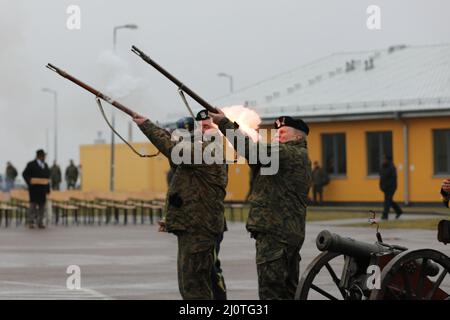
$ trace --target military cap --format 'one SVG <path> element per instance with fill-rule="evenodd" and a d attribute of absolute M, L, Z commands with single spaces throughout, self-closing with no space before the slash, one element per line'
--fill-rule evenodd
<path fill-rule="evenodd" d="M 309 132 L 309 128 L 308 126 L 303 120 L 299 119 L 295 119 L 289 116 L 281 116 L 274 122 L 274 126 L 276 130 L 284 126 L 291 127 L 295 129 L 305 132 L 308 136 Z"/>
<path fill-rule="evenodd" d="M 194 129 L 194 120 L 190 117 L 185 117 L 183 118 L 182 118 L 176 122 L 176 125 L 178 129 L 185 129 L 189 131 L 193 131 Z"/>
<path fill-rule="evenodd" d="M 44 150 L 42 149 L 40 149 L 36 151 L 36 156 L 45 156 L 46 154 Z"/>
<path fill-rule="evenodd" d="M 198 121 L 200 121 L 210 119 L 208 112 L 208 110 L 204 109 L 197 113 L 195 120 Z"/>

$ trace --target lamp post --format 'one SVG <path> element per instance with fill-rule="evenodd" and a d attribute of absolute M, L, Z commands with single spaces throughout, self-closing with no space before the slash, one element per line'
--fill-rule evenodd
<path fill-rule="evenodd" d="M 230 75 L 226 73 L 220 72 L 222 73 L 218 73 L 218 76 L 221 77 L 225 77 L 229 79 L 230 85 L 230 93 L 233 93 L 234 89 L 233 80 L 233 76 Z"/>
<path fill-rule="evenodd" d="M 111 132 L 111 156 L 110 163 L 111 161 L 110 168 L 110 191 L 114 191 L 115 187 L 115 136 L 114 132 Z M 113 50 L 115 54 L 116 52 L 117 40 L 117 31 L 120 29 L 129 29 L 134 30 L 138 28 L 138 26 L 134 24 L 125 24 L 127 25 L 123 25 L 114 27 L 113 32 Z M 114 129 L 115 129 L 115 110 L 113 107 L 112 112 L 112 119 L 111 124 Z"/>
<path fill-rule="evenodd" d="M 134 24 L 125 24 L 127 25 L 123 25 L 114 27 L 113 32 L 113 46 L 114 52 L 116 52 L 117 38 L 117 31 L 120 29 L 129 29 L 134 30 L 138 28 L 138 26 Z"/>
<path fill-rule="evenodd" d="M 48 153 L 49 147 L 49 130 L 47 127 L 46 132 L 46 149 Z"/>
<path fill-rule="evenodd" d="M 55 162 L 57 161 L 58 149 L 57 151 L 58 143 L 58 130 L 57 119 L 57 115 L 58 105 L 57 107 L 58 101 L 58 96 L 57 91 L 54 90 L 49 88 L 42 88 L 42 91 L 45 92 L 52 94 L 54 97 L 54 158 Z"/>

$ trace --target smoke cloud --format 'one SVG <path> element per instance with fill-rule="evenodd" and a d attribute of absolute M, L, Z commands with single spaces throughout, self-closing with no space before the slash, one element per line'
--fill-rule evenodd
<path fill-rule="evenodd" d="M 258 132 L 256 131 L 261 123 L 261 119 L 259 115 L 253 110 L 245 107 L 241 105 L 236 105 L 234 106 L 225 107 L 221 109 L 230 120 L 239 124 L 241 130 L 247 134 L 254 142 L 258 141 Z"/>
<path fill-rule="evenodd" d="M 124 99 L 143 87 L 143 83 L 142 79 L 132 75 L 128 63 L 123 59 L 111 51 L 104 51 L 98 57 L 97 61 L 106 84 L 105 93 L 116 99 Z"/>

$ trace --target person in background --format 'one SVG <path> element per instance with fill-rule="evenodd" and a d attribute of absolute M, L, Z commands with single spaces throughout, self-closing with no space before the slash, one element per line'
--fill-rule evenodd
<path fill-rule="evenodd" d="M 18 173 L 16 169 L 11 163 L 12 162 L 7 162 L 7 165 L 5 175 L 5 191 L 8 192 L 13 189 L 14 189 L 15 185 L 15 181 L 18 175 Z"/>
<path fill-rule="evenodd" d="M 45 228 L 43 221 L 47 198 L 47 196 L 50 192 L 50 170 L 45 161 L 46 155 L 45 151 L 41 149 L 36 152 L 36 159 L 28 163 L 22 174 L 23 177 L 28 186 L 30 205 L 28 216 L 28 222 L 29 228 L 33 229 L 37 226 L 41 229 Z"/>
<path fill-rule="evenodd" d="M 316 205 L 321 205 L 323 201 L 323 188 L 329 181 L 328 175 L 323 168 L 319 165 L 318 161 L 315 161 L 313 165 L 312 178 L 313 199 L 313 203 Z M 317 198 L 319 198 L 318 202 Z"/>
<path fill-rule="evenodd" d="M 69 190 L 71 189 L 75 189 L 78 178 L 79 173 L 78 169 L 74 164 L 73 160 L 70 160 L 70 164 L 66 169 L 65 173 L 65 177 L 67 185 L 67 189 Z"/>
<path fill-rule="evenodd" d="M 396 168 L 392 160 L 392 156 L 386 155 L 385 154 L 383 163 L 380 169 L 380 188 L 384 194 L 384 209 L 382 217 L 383 220 L 387 220 L 390 209 L 392 207 L 396 213 L 397 220 L 403 212 L 401 208 L 398 205 L 393 199 L 395 192 L 397 188 L 397 177 Z"/>
<path fill-rule="evenodd" d="M 59 190 L 60 190 L 60 185 L 62 181 L 62 175 L 60 167 L 55 160 L 50 170 L 51 189 L 56 191 Z"/>
<path fill-rule="evenodd" d="M 441 193 L 445 207 L 449 207 L 450 195 L 450 179 L 444 179 L 441 186 Z"/>

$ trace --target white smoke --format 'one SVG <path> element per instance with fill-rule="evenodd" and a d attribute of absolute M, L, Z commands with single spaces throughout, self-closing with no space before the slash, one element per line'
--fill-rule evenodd
<path fill-rule="evenodd" d="M 105 93 L 115 99 L 122 99 L 127 97 L 143 87 L 143 81 L 141 78 L 131 75 L 130 67 L 127 62 L 111 51 L 104 51 L 99 56 L 97 61 L 105 78 L 106 82 Z"/>
<path fill-rule="evenodd" d="M 257 130 L 261 122 L 260 116 L 253 110 L 248 108 L 241 105 L 236 105 L 234 106 L 225 107 L 221 109 L 225 114 L 228 119 L 239 124 L 239 128 L 251 138 L 254 142 L 258 141 L 259 136 Z"/>

